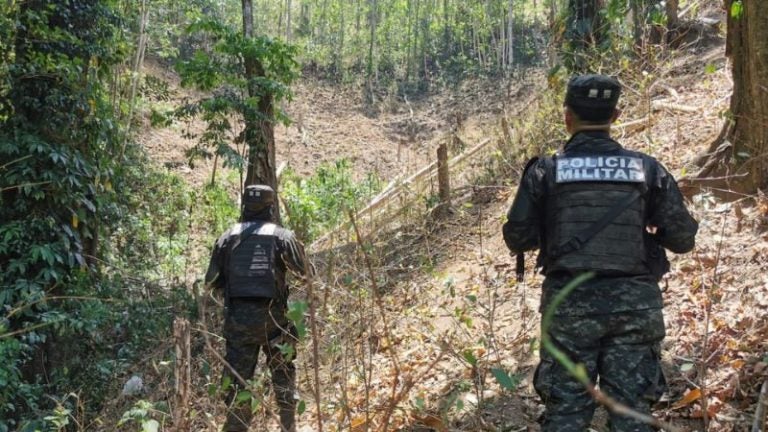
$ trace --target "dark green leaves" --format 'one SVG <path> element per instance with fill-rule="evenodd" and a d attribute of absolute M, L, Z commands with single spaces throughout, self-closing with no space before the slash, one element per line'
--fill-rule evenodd
<path fill-rule="evenodd" d="M 279 109 L 275 112 L 261 106 L 262 100 L 272 100 L 271 106 L 278 106 L 281 100 L 291 99 L 290 85 L 297 77 L 296 48 L 278 40 L 263 36 L 246 39 L 240 32 L 217 21 L 208 19 L 189 26 L 188 33 L 197 35 L 210 41 L 210 48 L 196 51 L 188 60 L 181 62 L 176 66 L 184 84 L 213 94 L 181 107 L 174 112 L 174 118 L 200 117 L 207 123 L 207 130 L 198 137 L 198 145 L 188 153 L 191 163 L 200 157 L 208 158 L 217 155 L 223 158 L 225 165 L 241 169 L 244 165 L 242 153 L 235 145 L 243 142 L 243 136 L 234 137 L 236 128 L 230 123 L 233 117 L 242 120 L 249 118 L 273 123 L 280 122 L 287 124 L 289 119 Z M 252 77 L 248 78 L 245 64 L 255 65 L 255 71 L 251 71 Z M 166 120 L 159 116 L 153 116 L 159 123 L 168 125 Z"/>
<path fill-rule="evenodd" d="M 219 64 L 215 59 L 201 51 L 197 51 L 190 60 L 178 64 L 177 69 L 182 78 L 181 84 L 184 86 L 193 86 L 203 91 L 210 91 L 219 85 L 224 79 L 221 72 L 224 68 L 223 65 Z"/>

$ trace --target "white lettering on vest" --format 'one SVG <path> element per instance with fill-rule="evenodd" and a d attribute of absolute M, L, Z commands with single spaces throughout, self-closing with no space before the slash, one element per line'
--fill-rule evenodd
<path fill-rule="evenodd" d="M 604 182 L 623 182 L 640 183 L 645 181 L 644 162 L 642 158 L 626 156 L 581 156 L 579 157 L 558 157 L 556 165 L 556 183 L 563 183 L 589 181 Z"/>

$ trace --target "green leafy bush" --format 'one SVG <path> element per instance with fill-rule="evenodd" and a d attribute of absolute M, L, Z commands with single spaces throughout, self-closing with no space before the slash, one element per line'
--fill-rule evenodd
<path fill-rule="evenodd" d="M 105 399 L 118 393 L 121 384 L 118 378 L 169 334 L 173 317 L 194 312 L 190 295 L 181 286 L 157 282 L 181 271 L 179 264 L 188 238 L 186 219 L 195 197 L 179 179 L 153 167 L 119 129 L 119 102 L 112 99 L 106 84 L 112 76 L 113 66 L 124 60 L 126 40 L 114 2 L 12 2 L 1 7 L 0 82 L 0 303 L 0 430 L 54 430 L 66 426 L 68 412 L 83 412 L 91 416 Z M 78 399 L 67 396 L 78 391 Z"/>
<path fill-rule="evenodd" d="M 325 232 L 348 220 L 348 211 L 357 209 L 366 201 L 372 198 L 381 188 L 381 181 L 372 173 L 360 182 L 354 182 L 351 164 L 345 158 L 330 165 L 321 165 L 313 176 L 306 178 L 299 177 L 293 170 L 289 169 L 282 175 L 280 195 L 286 207 L 285 223 L 297 233 L 302 240 L 310 242 Z"/>

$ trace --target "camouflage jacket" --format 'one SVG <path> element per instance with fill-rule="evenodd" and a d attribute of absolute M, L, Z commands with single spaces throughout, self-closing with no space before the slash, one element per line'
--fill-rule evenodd
<path fill-rule="evenodd" d="M 557 315 L 588 315 L 657 308 L 662 308 L 662 298 L 657 282 L 649 275 L 597 277 L 576 288 L 557 311 Z M 647 157 L 654 165 L 654 178 L 647 179 L 649 190 L 649 201 L 647 205 L 647 225 L 658 228 L 655 238 L 660 245 L 674 253 L 685 253 L 693 248 L 698 225 L 686 208 L 682 196 L 672 175 L 655 159 Z M 507 214 L 507 220 L 503 227 L 503 235 L 506 245 L 513 254 L 538 249 L 542 244 L 542 233 L 546 232 L 544 224 L 547 219 L 546 210 L 546 165 L 543 160 L 531 162 L 524 173 L 514 201 Z M 615 151 L 622 147 L 605 132 L 592 131 L 576 133 L 565 146 L 562 154 L 589 153 L 597 154 Z M 545 309 L 553 297 L 574 275 L 555 273 L 546 275 L 542 292 L 541 310 Z"/>

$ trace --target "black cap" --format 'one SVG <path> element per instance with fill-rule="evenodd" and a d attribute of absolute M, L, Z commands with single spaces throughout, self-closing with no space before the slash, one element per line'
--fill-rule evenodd
<path fill-rule="evenodd" d="M 615 109 L 621 93 L 621 86 L 617 79 L 609 76 L 601 75 L 582 75 L 572 77 L 569 81 L 565 101 L 565 105 L 571 108 L 580 119 L 586 121 L 595 122 L 606 121 L 610 119 Z"/>
<path fill-rule="evenodd" d="M 245 209 L 252 212 L 256 212 L 273 205 L 275 201 L 275 192 L 269 185 L 248 185 L 244 190 L 242 198 L 242 203 Z"/>

